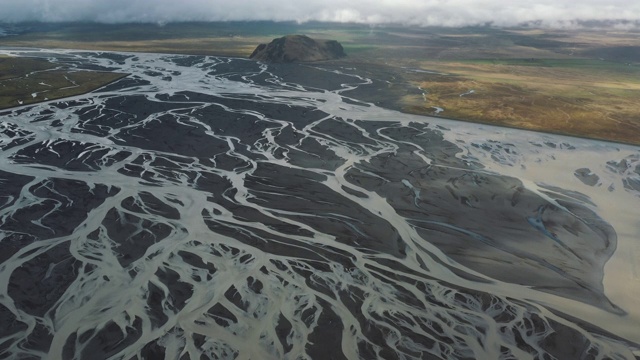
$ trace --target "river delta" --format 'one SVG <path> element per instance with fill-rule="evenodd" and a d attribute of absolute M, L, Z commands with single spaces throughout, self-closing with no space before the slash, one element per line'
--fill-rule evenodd
<path fill-rule="evenodd" d="M 12 357 L 145 359 L 149 358 L 294 359 L 551 358 L 596 358 L 633 359 L 639 355 L 638 266 L 640 223 L 636 215 L 640 204 L 640 147 L 405 114 L 366 102 L 361 94 L 385 88 L 377 79 L 363 76 L 357 68 L 302 64 L 269 65 L 238 58 L 130 53 L 5 49 L 3 55 L 38 57 L 80 69 L 129 73 L 127 77 L 87 94 L 0 111 L 0 332 L 0 353 Z"/>

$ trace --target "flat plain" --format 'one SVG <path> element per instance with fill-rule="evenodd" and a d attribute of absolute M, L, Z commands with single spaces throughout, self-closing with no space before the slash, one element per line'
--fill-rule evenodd
<path fill-rule="evenodd" d="M 55 67 L 47 61 L 40 59 L 20 58 L 4 56 L 0 56 L 0 109 L 74 96 L 88 92 L 126 76 L 126 74 L 106 72 L 88 71 L 79 71 L 67 68 Z"/>
<path fill-rule="evenodd" d="M 499 29 L 488 27 L 462 28 L 427 28 L 315 23 L 227 22 L 154 25 L 29 24 L 17 35 L 0 39 L 0 46 L 148 52 L 247 57 L 257 45 L 286 34 L 299 33 L 318 38 L 336 39 L 342 43 L 349 57 L 336 64 L 369 69 L 372 77 L 383 79 L 388 85 L 387 91 L 367 99 L 404 112 L 463 120 L 634 144 L 640 144 L 640 61 L 640 38 L 635 31 L 586 29 L 574 30 L 558 30 L 525 28 Z"/>

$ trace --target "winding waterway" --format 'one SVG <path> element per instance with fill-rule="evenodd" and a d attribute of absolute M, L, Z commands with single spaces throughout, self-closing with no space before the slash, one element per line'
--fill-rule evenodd
<path fill-rule="evenodd" d="M 379 90 L 377 80 L 359 75 L 358 69 L 319 65 L 268 65 L 241 59 L 150 54 L 4 49 L 1 54 L 41 57 L 63 67 L 130 73 L 125 78 L 89 94 L 0 111 L 0 353 L 2 358 L 219 359 L 499 359 L 633 359 L 640 356 L 640 269 L 637 260 L 640 256 L 640 151 L 638 147 L 402 114 L 359 99 L 358 94 Z"/>

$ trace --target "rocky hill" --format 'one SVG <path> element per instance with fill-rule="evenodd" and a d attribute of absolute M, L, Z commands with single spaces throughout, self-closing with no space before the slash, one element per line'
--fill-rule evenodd
<path fill-rule="evenodd" d="M 260 61 L 280 63 L 301 62 L 309 62 L 335 59 L 345 57 L 346 55 L 342 46 L 337 40 L 316 40 L 304 35 L 288 35 L 283 37 L 274 39 L 271 43 L 258 45 L 249 58 Z"/>

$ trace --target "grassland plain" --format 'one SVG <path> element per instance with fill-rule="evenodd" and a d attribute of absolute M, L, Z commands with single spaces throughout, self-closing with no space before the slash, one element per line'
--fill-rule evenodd
<path fill-rule="evenodd" d="M 80 71 L 55 67 L 45 60 L 0 56 L 0 109 L 29 104 L 78 95 L 91 91 L 123 77 L 127 74 L 90 71 Z"/>
<path fill-rule="evenodd" d="M 475 27 L 455 29 L 320 23 L 224 22 L 155 25 L 145 24 L 119 25 L 73 24 L 25 24 L 20 35 L 0 38 L 0 46 L 153 52 L 247 57 L 257 45 L 286 34 L 301 33 L 312 37 L 336 39 L 342 43 L 349 57 L 337 63 L 368 70 L 371 75 L 384 77 L 388 88 L 381 103 L 406 112 L 464 120 L 635 144 L 640 144 L 640 75 L 640 32 L 595 30 L 497 29 L 489 27 Z"/>
<path fill-rule="evenodd" d="M 568 61 L 554 61 L 554 65 L 523 65 L 506 62 L 463 61 L 459 62 L 425 61 L 420 66 L 455 75 L 443 75 L 424 73 L 408 78 L 424 89 L 424 96 L 408 95 L 401 101 L 407 112 L 427 113 L 437 108 L 444 109 L 443 114 L 451 117 L 541 131 L 547 131 L 638 144 L 640 140 L 640 75 L 638 67 L 593 64 L 588 59 L 583 62 Z"/>

